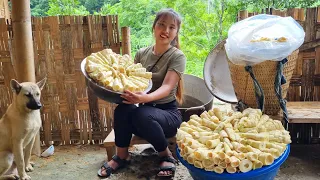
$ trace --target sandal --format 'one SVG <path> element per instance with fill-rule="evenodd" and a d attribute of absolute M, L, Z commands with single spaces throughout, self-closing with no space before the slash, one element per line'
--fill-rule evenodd
<path fill-rule="evenodd" d="M 176 169 L 175 163 L 176 165 L 178 161 L 172 157 L 170 156 L 163 156 L 165 157 L 161 157 L 160 164 L 163 162 L 169 162 L 174 164 L 170 166 L 160 166 L 157 176 L 160 177 L 174 177 Z M 166 174 L 158 174 L 162 171 L 169 171 L 172 173 Z"/>
<path fill-rule="evenodd" d="M 110 165 L 109 167 L 108 162 L 105 162 L 98 171 L 97 175 L 102 178 L 106 178 L 110 176 L 113 173 L 120 169 L 125 167 L 130 164 L 130 160 L 123 159 L 122 160 L 119 156 L 115 155 L 112 157 L 112 161 L 113 159 L 118 165 L 114 170 Z M 102 175 L 102 171 L 105 170 L 106 172 L 106 174 L 104 175 Z M 102 169 L 103 168 L 105 169 Z"/>

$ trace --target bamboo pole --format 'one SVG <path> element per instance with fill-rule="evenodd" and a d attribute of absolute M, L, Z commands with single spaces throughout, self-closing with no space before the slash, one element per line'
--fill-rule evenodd
<path fill-rule="evenodd" d="M 30 0 L 22 0 L 24 1 L 16 0 L 12 0 L 12 24 L 14 36 L 13 41 L 15 49 L 15 55 L 14 62 L 16 66 L 17 77 L 20 82 L 24 81 L 28 81 L 35 82 L 35 75 L 34 58 L 33 47 L 32 34 L 31 19 L 30 4 Z"/>
<path fill-rule="evenodd" d="M 3 12 L 5 13 L 1 15 L 3 15 L 3 16 L 6 20 L 10 19 L 10 13 L 8 4 L 8 0 L 2 0 L 1 5 L 0 4 L 1 9 L 0 10 L 5 10 Z"/>
<path fill-rule="evenodd" d="M 125 54 L 129 54 L 127 55 L 131 56 L 131 49 L 130 34 L 130 28 L 128 27 L 123 27 L 121 28 L 122 38 L 122 53 L 123 55 Z"/>
<path fill-rule="evenodd" d="M 31 15 L 30 4 L 30 0 L 12 0 L 12 24 L 14 36 L 13 40 L 14 48 L 14 57 L 15 71 L 17 74 L 17 78 L 19 82 L 26 82 L 24 81 L 35 82 L 36 80 L 35 75 L 34 58 L 33 43 L 32 36 Z M 40 146 L 40 137 L 39 132 L 36 137 L 36 140 L 33 147 L 33 154 L 40 155 L 41 151 Z"/>

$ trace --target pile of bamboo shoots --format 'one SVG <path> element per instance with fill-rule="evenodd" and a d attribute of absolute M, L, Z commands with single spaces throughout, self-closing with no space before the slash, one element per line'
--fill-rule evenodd
<path fill-rule="evenodd" d="M 263 167 L 265 165 L 271 165 L 277 158 L 281 156 L 286 149 L 287 144 L 291 143 L 291 138 L 288 131 L 285 130 L 280 121 L 271 119 L 268 115 L 263 114 L 259 109 L 254 109 L 250 108 L 246 109 L 242 112 L 228 112 L 222 111 L 217 108 L 204 112 L 199 116 L 193 114 L 188 122 L 183 122 L 178 130 L 177 137 L 177 143 L 180 151 L 180 155 L 189 163 L 194 165 L 195 167 L 218 173 L 229 172 L 227 173 L 246 172 Z"/>
<path fill-rule="evenodd" d="M 141 63 L 134 64 L 131 58 L 126 54 L 122 56 L 122 55 L 114 53 L 111 49 L 105 49 L 103 50 L 92 54 L 86 58 L 86 62 L 85 69 L 89 76 L 93 79 L 99 84 L 109 89 L 114 91 L 121 92 L 128 90 L 132 92 L 136 92 L 145 91 L 149 85 L 150 80 L 152 77 L 152 72 L 147 72 Z"/>

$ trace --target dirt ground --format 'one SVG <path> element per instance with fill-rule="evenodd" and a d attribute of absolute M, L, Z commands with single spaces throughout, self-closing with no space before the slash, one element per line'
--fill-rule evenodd
<path fill-rule="evenodd" d="M 34 172 L 29 173 L 33 180 L 49 180 L 53 179 L 64 180 L 92 180 L 99 179 L 96 174 L 106 157 L 105 148 L 94 145 L 80 146 L 61 146 L 55 147 L 55 154 L 47 158 L 43 158 L 33 157 L 33 161 L 36 163 Z M 316 180 L 320 179 L 320 145 L 292 145 L 289 157 L 281 167 L 276 180 Z M 158 157 L 150 145 L 138 145 L 131 149 L 133 160 L 131 165 L 108 178 L 112 180 L 124 180 L 147 179 L 155 179 Z M 177 171 L 174 180 L 190 180 L 192 179 L 185 167 L 180 163 L 177 167 Z"/>
<path fill-rule="evenodd" d="M 107 157 L 105 149 L 97 145 L 75 145 L 73 146 L 56 146 L 54 155 L 44 158 L 33 156 L 33 160 L 35 163 L 35 168 L 34 172 L 29 173 L 33 180 L 92 180 L 99 179 L 96 173 Z M 281 167 L 275 180 L 320 180 L 320 145 L 301 145 L 293 144 L 288 158 Z M 130 149 L 132 157 L 132 164 L 126 168 L 119 171 L 115 174 L 111 175 L 108 179 L 115 180 L 155 179 L 155 174 L 157 173 L 158 163 L 158 157 L 151 145 L 137 145 Z M 177 167 L 175 178 L 175 180 L 192 180 L 192 179 L 187 169 L 180 163 Z M 214 105 L 223 108 L 230 108 L 230 105 L 215 100 Z"/>

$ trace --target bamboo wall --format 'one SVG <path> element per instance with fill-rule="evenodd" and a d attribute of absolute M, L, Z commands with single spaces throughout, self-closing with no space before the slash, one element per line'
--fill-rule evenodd
<path fill-rule="evenodd" d="M 320 101 L 320 7 L 316 8 L 306 8 L 308 9 L 298 8 L 290 9 L 283 11 L 278 10 L 274 9 L 266 9 L 261 12 L 264 13 L 282 16 L 292 16 L 295 20 L 301 24 L 305 31 L 305 40 L 304 44 L 300 47 L 300 51 L 298 60 L 291 80 L 290 85 L 287 96 L 287 101 Z M 320 143 L 320 125 L 316 124 L 309 124 L 290 124 L 289 127 L 293 142 L 298 143 Z M 238 21 L 243 19 L 260 13 L 248 13 L 248 11 L 240 11 L 238 15 Z"/>
<path fill-rule="evenodd" d="M 10 19 L 10 12 L 8 2 L 8 0 L 0 0 L 0 18 L 3 18 Z"/>
<path fill-rule="evenodd" d="M 41 110 L 43 125 L 41 132 L 41 140 L 43 144 L 48 145 L 53 141 L 56 144 L 67 144 L 80 143 L 82 144 L 102 142 L 107 135 L 111 131 L 112 125 L 111 118 L 113 114 L 114 105 L 99 100 L 91 92 L 87 90 L 84 77 L 80 70 L 80 64 L 82 60 L 93 52 L 99 51 L 105 48 L 111 48 L 115 53 L 120 53 L 121 47 L 119 27 L 117 16 L 59 16 L 53 17 L 32 18 L 35 65 L 37 81 L 47 76 L 47 82 L 45 87 L 42 92 L 42 101 L 44 106 Z M 0 118 L 4 113 L 12 99 L 9 82 L 15 75 L 13 60 L 16 49 L 12 45 L 12 41 L 14 37 L 11 25 L 6 25 L 5 19 L 1 18 L 0 21 Z M 126 28 L 122 28 L 124 35 L 128 38 L 127 32 Z M 127 49 L 123 49 L 126 53 L 131 52 Z"/>

